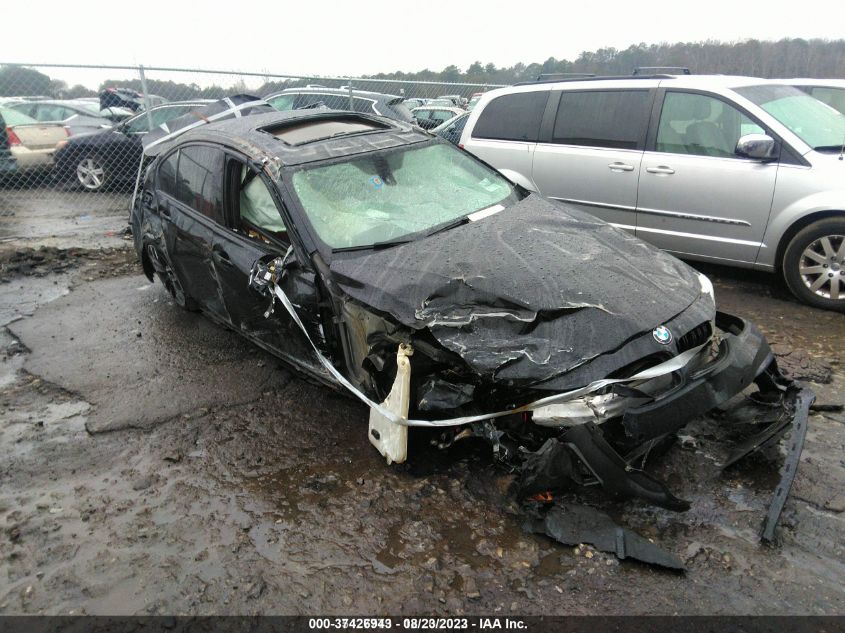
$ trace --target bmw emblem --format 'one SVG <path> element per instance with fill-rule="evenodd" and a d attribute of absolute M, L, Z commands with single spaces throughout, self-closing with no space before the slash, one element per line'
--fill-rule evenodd
<path fill-rule="evenodd" d="M 673 336 L 671 332 L 667 327 L 663 326 L 658 326 L 653 331 L 653 337 L 656 341 L 662 345 L 666 345 L 670 344 L 673 340 Z"/>

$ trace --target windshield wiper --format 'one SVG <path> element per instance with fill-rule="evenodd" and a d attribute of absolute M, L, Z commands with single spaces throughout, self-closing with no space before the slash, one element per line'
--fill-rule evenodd
<path fill-rule="evenodd" d="M 426 234 L 426 238 L 427 237 L 443 232 L 447 231 L 462 225 L 468 223 L 470 220 L 468 216 L 461 216 L 455 220 L 443 225 L 436 228 Z"/>
<path fill-rule="evenodd" d="M 379 250 L 403 244 L 409 243 L 414 240 L 407 238 L 398 238 L 400 239 L 390 240 L 368 244 L 337 248 L 333 248 L 331 252 L 345 252 L 365 250 Z"/>

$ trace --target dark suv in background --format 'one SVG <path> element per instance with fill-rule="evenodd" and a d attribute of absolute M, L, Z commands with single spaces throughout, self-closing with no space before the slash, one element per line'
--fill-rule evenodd
<path fill-rule="evenodd" d="M 345 88 L 305 87 L 287 89 L 265 97 L 265 100 L 277 110 L 284 111 L 308 108 L 324 107 L 335 110 L 344 110 L 383 116 L 395 120 L 408 123 L 415 122 L 411 111 L 403 104 L 404 98 L 400 96 Z"/>

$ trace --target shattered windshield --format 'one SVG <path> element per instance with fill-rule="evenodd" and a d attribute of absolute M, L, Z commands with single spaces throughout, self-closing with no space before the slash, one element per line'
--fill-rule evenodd
<path fill-rule="evenodd" d="M 838 150 L 845 142 L 845 116 L 830 106 L 793 87 L 780 85 L 761 85 L 735 89 L 736 92 L 755 103 L 785 126 L 809 146 L 817 150 Z"/>
<path fill-rule="evenodd" d="M 439 143 L 422 146 L 414 146 L 388 152 L 374 152 L 342 162 L 302 169 L 292 176 L 293 188 L 309 220 L 321 239 L 333 249 L 363 247 L 395 240 L 458 220 L 472 213 L 498 205 L 508 206 L 517 200 L 513 186 L 496 172 L 449 145 Z"/>

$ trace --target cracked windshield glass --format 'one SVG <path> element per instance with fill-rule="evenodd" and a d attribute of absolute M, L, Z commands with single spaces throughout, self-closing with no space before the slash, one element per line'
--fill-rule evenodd
<path fill-rule="evenodd" d="M 426 230 L 498 204 L 507 206 L 517 199 L 512 185 L 496 173 L 447 145 L 436 144 L 415 148 L 370 154 L 348 161 L 302 170 L 293 175 L 293 187 L 310 221 L 323 241 L 333 249 L 367 246 L 397 239 Z"/>

